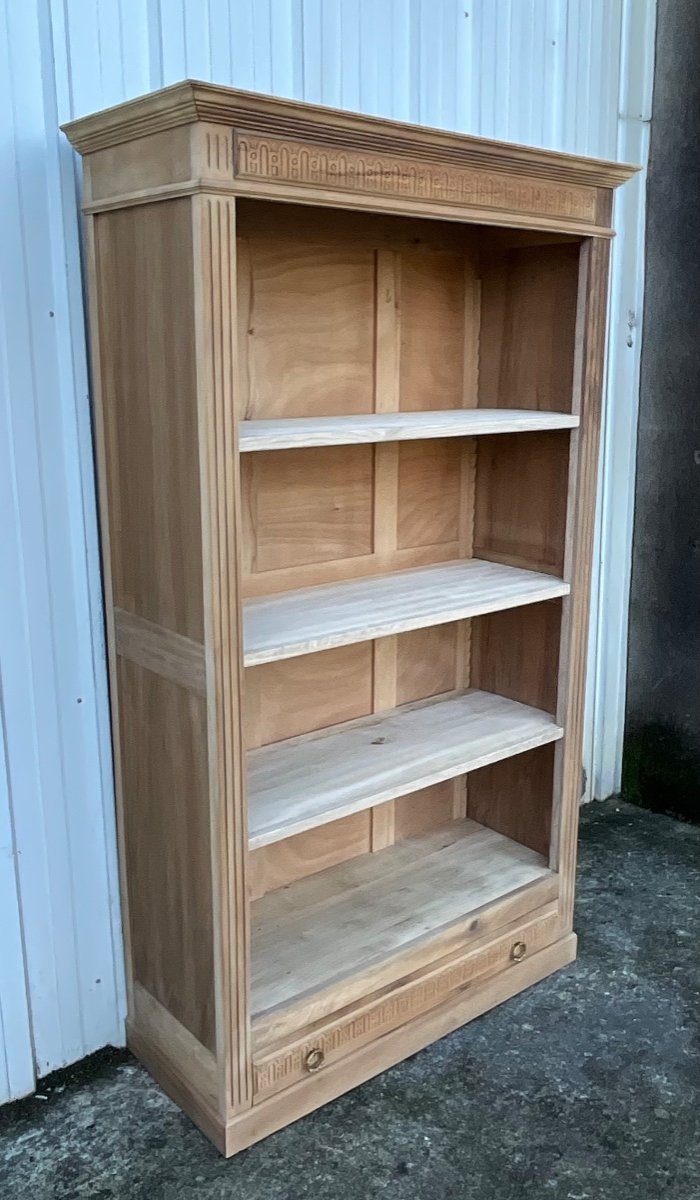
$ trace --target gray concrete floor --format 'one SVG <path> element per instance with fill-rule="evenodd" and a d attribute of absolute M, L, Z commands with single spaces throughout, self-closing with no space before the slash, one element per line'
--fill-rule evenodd
<path fill-rule="evenodd" d="M 48 1080 L 40 1096 L 0 1110 L 0 1197 L 4 1200 L 137 1200 L 224 1200 L 368 1200 L 377 1196 L 401 1200 L 657 1200 L 696 1200 L 700 1193 L 700 828 L 614 802 L 590 806 L 583 814 L 577 917 L 580 957 L 574 965 L 367 1084 L 226 1163 L 125 1052 L 109 1051 Z"/>

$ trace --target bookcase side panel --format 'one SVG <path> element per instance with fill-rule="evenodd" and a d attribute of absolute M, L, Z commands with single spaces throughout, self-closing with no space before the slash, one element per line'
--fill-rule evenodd
<path fill-rule="evenodd" d="M 565 563 L 565 575 L 571 583 L 571 594 L 563 601 L 558 710 L 557 716 L 566 733 L 558 748 L 555 769 L 555 794 L 558 798 L 552 840 L 551 861 L 562 877 L 561 912 L 562 932 L 567 932 L 572 928 L 577 846 L 578 813 L 582 791 L 581 767 L 594 525 L 604 366 L 610 250 L 609 242 L 591 238 L 583 247 L 580 267 L 573 408 L 580 411 L 581 425 L 572 441 Z"/>
<path fill-rule="evenodd" d="M 113 602 L 116 607 L 197 642 L 203 643 L 203 595 L 196 410 L 193 401 L 195 374 L 191 244 L 187 198 L 102 213 L 94 218 L 98 321 L 109 514 Z"/>
<path fill-rule="evenodd" d="M 481 253 L 482 313 L 479 365 L 479 404 L 485 407 L 531 408 L 543 411 L 574 412 L 579 259 L 580 243 L 526 243 L 522 235 L 513 246 L 495 244 Z M 481 558 L 561 577 L 566 566 L 570 467 L 575 456 L 571 431 L 564 429 L 477 439 L 474 554 Z M 472 623 L 470 685 L 558 714 L 557 693 L 566 647 L 562 640 L 563 606 L 559 600 L 481 617 Z M 550 745 L 471 773 L 467 788 L 467 815 L 545 855 L 550 852 L 558 805 L 557 774 L 560 752 Z"/>
<path fill-rule="evenodd" d="M 90 219 L 88 248 L 96 428 L 120 841 L 120 856 L 129 996 L 129 1035 L 160 1046 L 160 1053 L 188 1081 L 188 1059 L 199 1064 L 193 1088 L 212 1111 L 215 1076 L 215 995 L 208 770 L 203 676 L 204 606 L 197 419 L 194 397 L 195 359 L 190 200 L 182 199 L 102 213 Z"/>

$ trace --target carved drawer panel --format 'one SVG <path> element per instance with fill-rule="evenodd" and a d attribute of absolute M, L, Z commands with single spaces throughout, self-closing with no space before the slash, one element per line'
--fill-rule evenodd
<path fill-rule="evenodd" d="M 355 1050 L 453 998 L 476 982 L 506 970 L 516 970 L 520 962 L 553 942 L 559 933 L 557 912 L 553 905 L 536 918 L 513 929 L 488 945 L 469 952 L 450 956 L 426 971 L 408 977 L 389 994 L 383 993 L 356 1008 L 353 1012 L 326 1024 L 283 1048 L 278 1048 L 258 1057 L 254 1063 L 254 1088 L 256 1101 L 273 1095 L 306 1077 L 325 1069 Z"/>

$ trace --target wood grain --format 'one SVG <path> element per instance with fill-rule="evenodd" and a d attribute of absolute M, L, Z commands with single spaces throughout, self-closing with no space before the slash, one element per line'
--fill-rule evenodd
<path fill-rule="evenodd" d="M 247 810 L 243 764 L 242 627 L 239 568 L 241 541 L 240 520 L 241 504 L 235 397 L 237 375 L 232 332 L 236 327 L 235 241 L 235 206 L 230 199 L 204 197 L 194 202 L 191 215 L 196 281 L 194 311 L 197 345 L 197 384 L 198 438 L 202 484 L 201 509 L 205 563 L 204 590 L 207 668 L 207 721 L 212 839 L 210 862 L 215 918 L 215 966 L 217 990 L 217 1058 L 220 1074 L 220 1105 L 225 1114 L 242 1110 L 252 1103 L 249 997 L 250 934 L 247 875 Z"/>
<path fill-rule="evenodd" d="M 559 672 L 559 653 L 562 619 L 562 600 L 552 601 L 479 617 L 472 622 L 470 683 L 472 687 L 492 692 L 552 714 L 557 712 Z"/>
<path fill-rule="evenodd" d="M 152 133 L 144 138 L 99 150 L 91 154 L 85 163 L 85 183 L 83 197 L 84 204 L 92 206 L 111 200 L 118 194 L 129 194 L 190 183 L 193 173 L 191 132 L 185 126 Z"/>
<path fill-rule="evenodd" d="M 429 938 L 417 940 L 395 955 L 374 962 L 357 975 L 344 977 L 341 990 L 334 982 L 310 995 L 303 994 L 299 1000 L 256 1017 L 253 1027 L 254 1055 L 273 1047 L 280 1049 L 291 1039 L 320 1026 L 335 1014 L 345 1009 L 349 1013 L 369 996 L 389 992 L 399 981 L 428 969 L 442 958 L 469 948 L 483 948 L 501 933 L 514 929 L 517 924 L 536 915 L 545 915 L 558 903 L 559 878 L 550 871 L 538 881 L 528 883 L 495 901 L 490 901 L 437 931 Z M 440 830 L 424 831 L 432 835 L 446 832 L 445 826 Z"/>
<path fill-rule="evenodd" d="M 354 417 L 338 416 L 321 418 L 311 417 L 242 421 L 240 431 L 240 452 L 255 452 L 316 446 L 346 445 L 367 442 L 426 440 L 435 438 L 477 436 L 576 427 L 579 418 L 569 413 L 541 412 L 536 410 L 478 409 L 461 409 L 405 413 L 359 414 Z"/>
<path fill-rule="evenodd" d="M 367 579 L 390 572 L 410 570 L 421 567 L 450 562 L 460 557 L 460 542 L 385 550 L 376 549 L 368 555 L 355 555 L 350 558 L 334 559 L 273 570 L 259 574 L 250 574 L 243 577 L 241 582 L 242 593 L 246 599 L 260 598 L 322 585 L 353 580 Z M 375 546 L 383 545 L 383 538 L 377 538 Z M 374 524 L 376 530 L 380 523 L 378 516 Z M 382 481 L 388 482 L 385 474 Z M 393 447 L 383 447 L 387 451 Z"/>
<path fill-rule="evenodd" d="M 128 881 L 130 930 L 135 979 L 208 1049 L 215 1050 L 213 932 L 208 789 L 206 711 L 203 699 L 122 658 L 118 670 L 121 704 L 121 767 L 125 798 L 125 857 Z"/>
<path fill-rule="evenodd" d="M 396 703 L 402 705 L 459 689 L 465 681 L 460 677 L 457 666 L 460 627 L 456 622 L 402 633 L 396 639 L 397 666 Z"/>
<path fill-rule="evenodd" d="M 128 1044 L 171 1098 L 184 1109 L 224 1155 L 231 1156 L 327 1103 L 482 1014 L 572 962 L 576 953 L 576 936 L 571 934 L 529 957 L 514 970 L 502 971 L 482 979 L 434 1009 L 389 1033 L 381 1040 L 360 1048 L 329 1068 L 306 1078 L 241 1114 L 226 1121 L 211 1112 L 188 1080 L 181 1075 L 150 1041 L 130 1025 L 127 1030 Z"/>
<path fill-rule="evenodd" d="M 465 282 L 464 255 L 418 247 L 402 251 L 401 284 L 401 357 L 399 375 L 400 409 L 408 412 L 447 408 L 457 409 L 462 406 L 464 370 Z"/>
<path fill-rule="evenodd" d="M 213 1053 L 205 1047 L 161 1004 L 141 985 L 136 983 L 134 987 L 134 1001 L 133 1022 L 161 1053 L 172 1062 L 180 1074 L 191 1081 L 192 1086 L 214 1113 L 218 1110 L 218 1073 L 216 1059 Z"/>
<path fill-rule="evenodd" d="M 374 308 L 375 260 L 371 248 L 352 246 L 335 235 L 299 237 L 293 242 L 266 232 L 262 237 L 251 231 L 239 249 L 241 267 L 238 274 L 240 371 L 242 382 L 239 413 L 247 419 L 287 418 L 370 412 L 372 408 L 374 358 Z"/>
<path fill-rule="evenodd" d="M 247 714 L 247 746 L 251 749 L 367 715 L 372 711 L 373 644 L 368 642 L 246 668 L 245 677 L 245 699 Z"/>
<path fill-rule="evenodd" d="M 276 660 L 428 626 L 449 622 L 484 613 L 536 602 L 567 594 L 569 586 L 562 581 L 542 574 L 475 560 L 376 577 L 372 579 L 306 589 L 265 599 L 248 600 L 245 605 L 245 660 L 247 665 Z"/>
<path fill-rule="evenodd" d="M 461 776 L 423 788 L 397 798 L 393 804 L 394 842 L 443 828 L 452 820 L 466 815 L 466 809 L 455 814 L 455 795 L 466 788 L 466 776 Z"/>
<path fill-rule="evenodd" d="M 518 967 L 512 956 L 513 946 L 520 943 L 525 946 L 527 955 L 535 954 L 553 941 L 557 933 L 556 909 L 551 909 L 546 915 L 524 924 L 492 942 L 487 948 L 463 950 L 440 960 L 432 967 L 405 978 L 387 993 L 371 996 L 349 1016 L 340 1016 L 334 1021 L 306 1033 L 281 1050 L 271 1049 L 255 1059 L 255 1087 L 258 1098 L 272 1096 L 308 1075 L 306 1062 L 310 1051 L 321 1051 L 325 1068 L 330 1067 L 361 1047 L 377 1039 L 377 1029 L 383 1036 L 445 1002 L 451 994 L 463 993 L 477 981 Z"/>
<path fill-rule="evenodd" d="M 574 465 L 575 496 L 570 507 L 570 520 L 567 536 L 574 599 L 565 607 L 562 637 L 559 713 L 565 714 L 567 736 L 557 763 L 556 786 L 561 787 L 561 801 L 555 816 L 552 856 L 562 874 L 562 929 L 572 928 L 576 861 L 578 814 L 581 791 L 581 763 L 589 614 L 597 465 L 600 429 L 605 347 L 605 328 L 608 288 L 609 247 L 593 241 L 587 248 L 581 266 L 582 301 L 579 311 L 579 348 L 575 384 L 581 408 L 582 423 Z"/>
<path fill-rule="evenodd" d="M 250 855 L 251 898 L 256 900 L 267 893 L 368 852 L 372 849 L 372 812 L 363 811 L 252 851 Z"/>
<path fill-rule="evenodd" d="M 474 554 L 479 557 L 560 576 L 564 574 L 564 566 L 569 464 L 570 460 L 570 435 L 563 430 L 543 433 L 480 439 L 477 446 Z"/>
<path fill-rule="evenodd" d="M 104 417 L 113 596 L 115 605 L 195 641 L 204 642 L 202 550 L 199 514 L 199 472 L 195 391 L 195 356 L 192 293 L 192 259 L 189 202 L 181 200 L 99 216 L 95 225 L 98 321 L 101 332 L 100 365 Z"/>
<path fill-rule="evenodd" d="M 381 138 L 404 153 L 420 145 L 422 154 L 440 162 L 453 160 L 480 165 L 489 164 L 515 173 L 522 168 L 541 178 L 585 183 L 606 189 L 620 185 L 640 168 L 620 163 L 448 132 L 264 95 L 200 81 L 187 80 L 91 115 L 74 120 L 61 127 L 81 154 L 91 153 L 105 145 L 117 145 L 156 131 L 198 122 L 263 130 L 293 127 L 295 136 L 303 132 L 308 141 L 328 144 L 329 135 L 334 131 L 350 145 L 373 148 Z"/>
<path fill-rule="evenodd" d="M 486 408 L 525 409 L 571 412 L 580 245 L 562 243 L 547 246 L 525 246 L 484 258 L 482 265 L 479 405 Z"/>
<path fill-rule="evenodd" d="M 200 695 L 206 695 L 205 658 L 204 646 L 122 609 L 116 608 L 114 612 L 117 654 Z"/>
<path fill-rule="evenodd" d="M 126 803 L 121 767 L 121 725 L 119 715 L 119 688 L 114 611 L 114 592 L 112 579 L 111 520 L 107 464 L 108 458 L 102 384 L 102 351 L 106 331 L 101 328 L 98 315 L 99 277 L 95 241 L 95 221 L 89 217 L 86 222 L 86 274 L 88 285 L 89 348 L 97 485 L 100 525 L 100 554 L 104 600 L 105 632 L 110 695 L 110 725 L 114 779 L 116 828 L 118 851 L 119 889 L 122 920 L 127 1014 L 134 1011 L 134 976 L 130 929 L 131 925 L 125 848 L 126 840 L 124 819 Z"/>
<path fill-rule="evenodd" d="M 376 413 L 392 413 L 398 409 L 400 401 L 401 343 L 401 311 L 403 300 L 403 256 L 393 249 L 378 248 L 376 252 L 374 406 Z M 395 555 L 398 545 L 400 504 L 400 460 L 398 443 L 376 444 L 374 452 L 373 529 L 373 552 L 385 560 Z M 393 708 L 396 703 L 397 671 L 397 637 L 386 637 L 374 642 L 372 662 L 372 712 Z M 373 808 L 370 814 L 370 851 L 378 852 L 394 843 L 394 806 L 389 796 L 387 803 Z"/>
<path fill-rule="evenodd" d="M 361 857 L 268 895 L 253 905 L 253 955 L 252 978 L 253 1012 L 262 1014 L 334 983 L 340 996 L 342 981 L 432 935 L 477 908 L 547 875 L 543 857 L 471 821 L 452 824 L 445 830 L 400 842 L 379 854 Z"/>
<path fill-rule="evenodd" d="M 426 546 L 453 545 L 460 540 L 460 519 L 463 507 L 469 512 L 471 498 L 462 494 L 462 446 L 457 442 L 440 439 L 426 443 L 412 441 L 398 446 L 398 517 L 397 540 L 399 548 Z"/>
<path fill-rule="evenodd" d="M 560 738 L 563 733 L 552 717 L 538 710 L 486 692 L 473 691 L 460 695 L 418 702 L 250 752 L 248 758 L 249 846 L 255 848 L 456 776 Z"/>
<path fill-rule="evenodd" d="M 552 744 L 543 746 L 515 759 L 505 759 L 474 772 L 469 776 L 467 798 L 467 813 L 470 818 L 547 857 L 550 851 L 552 814 L 554 801 L 554 750 Z"/>
<path fill-rule="evenodd" d="M 246 456 L 242 463 L 242 490 L 245 543 L 244 569 L 247 575 L 271 572 L 297 566 L 370 554 L 373 548 L 373 517 L 372 494 L 373 459 L 371 446 L 315 448 Z"/>

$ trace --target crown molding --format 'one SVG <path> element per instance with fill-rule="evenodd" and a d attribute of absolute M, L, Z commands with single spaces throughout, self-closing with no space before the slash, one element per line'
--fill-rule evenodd
<path fill-rule="evenodd" d="M 615 189 L 640 169 L 635 166 L 490 140 L 232 89 L 202 82 L 188 80 L 122 104 L 70 122 L 61 127 L 81 156 L 183 125 L 204 122 L 308 144 L 410 158 L 457 168 L 488 168 L 500 174 L 544 179 L 554 182 Z"/>

